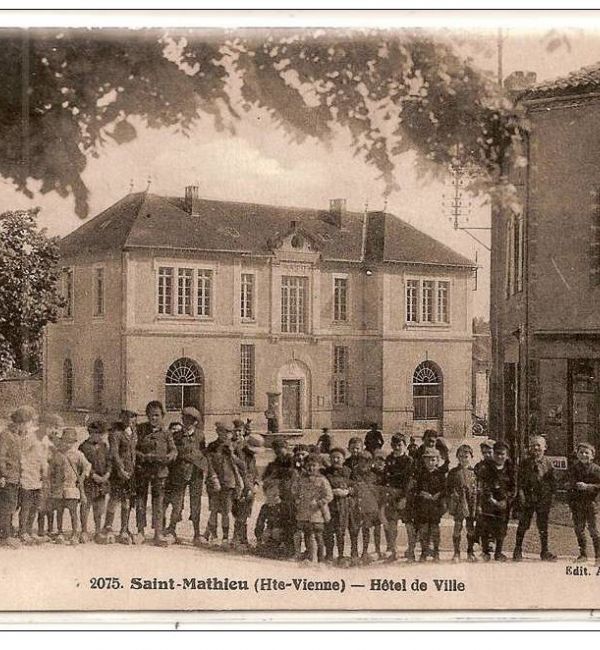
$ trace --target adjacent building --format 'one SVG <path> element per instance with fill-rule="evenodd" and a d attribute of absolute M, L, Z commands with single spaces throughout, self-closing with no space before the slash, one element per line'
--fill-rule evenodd
<path fill-rule="evenodd" d="M 471 427 L 472 262 L 393 215 L 380 212 L 354 213 L 347 210 L 344 200 L 333 200 L 328 210 L 281 207 L 201 199 L 196 186 L 186 187 L 184 198 L 131 193 L 62 240 L 63 290 L 67 303 L 61 321 L 48 327 L 45 346 L 44 400 L 50 408 L 67 410 L 114 411 L 123 406 L 141 411 L 150 399 L 162 400 L 173 414 L 189 403 L 201 409 L 207 427 L 222 419 L 251 418 L 258 430 L 267 427 L 264 413 L 271 393 L 281 429 L 362 427 L 375 420 L 386 429 L 419 433 L 429 426 L 462 437 Z"/>
<path fill-rule="evenodd" d="M 578 441 L 586 440 L 600 446 L 600 129 L 600 64 L 551 82 L 533 86 L 520 95 L 529 126 L 521 155 L 528 165 L 516 164 L 510 171 L 510 179 L 516 186 L 522 203 L 522 210 L 497 210 L 493 217 L 492 248 L 492 298 L 491 325 L 493 341 L 493 369 L 491 385 L 492 429 L 510 440 L 518 453 L 532 434 L 541 433 L 547 437 L 551 455 L 569 457 Z M 509 79 L 510 83 L 532 80 L 522 73 Z"/>

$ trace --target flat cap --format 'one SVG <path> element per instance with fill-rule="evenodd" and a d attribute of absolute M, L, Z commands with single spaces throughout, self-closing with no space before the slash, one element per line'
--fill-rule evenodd
<path fill-rule="evenodd" d="M 195 420 L 200 421 L 201 419 L 201 415 L 199 411 L 199 410 L 192 406 L 185 406 L 182 411 L 182 415 L 186 415 L 194 418 Z"/>

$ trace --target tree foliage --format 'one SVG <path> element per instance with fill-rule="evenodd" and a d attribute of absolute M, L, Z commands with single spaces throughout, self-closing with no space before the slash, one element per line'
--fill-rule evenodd
<path fill-rule="evenodd" d="M 48 238 L 44 232 L 38 230 L 36 222 L 37 210 L 6 212 L 0 215 L 0 373 L 13 366 L 28 371 L 30 362 L 36 360 L 39 355 L 42 330 L 47 323 L 56 321 L 64 302 L 59 293 L 59 249 L 58 238 Z"/>
<path fill-rule="evenodd" d="M 197 120 L 210 116 L 217 128 L 223 128 L 225 117 L 234 121 L 246 110 L 263 109 L 296 141 L 312 136 L 326 143 L 340 128 L 351 133 L 353 153 L 378 168 L 389 192 L 398 185 L 393 171 L 397 155 L 415 150 L 422 170 L 436 170 L 457 158 L 477 166 L 486 189 L 497 183 L 506 150 L 519 133 L 519 117 L 494 83 L 441 36 L 419 31 L 353 30 L 328 32 L 321 30 L 175 32 L 90 30 L 32 31 L 5 35 L 0 50 L 0 67 L 6 79 L 0 103 L 0 122 L 5 154 L 0 160 L 0 174 L 13 180 L 21 191 L 29 192 L 28 180 L 41 180 L 41 192 L 57 191 L 62 196 L 74 193 L 77 214 L 87 216 L 88 191 L 81 177 L 88 159 L 98 155 L 109 138 L 121 143 L 135 138 L 134 116 L 149 128 L 178 127 L 186 134 Z"/>

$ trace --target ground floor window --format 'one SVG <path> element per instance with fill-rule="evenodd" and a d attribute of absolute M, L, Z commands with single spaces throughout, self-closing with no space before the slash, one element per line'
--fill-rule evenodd
<path fill-rule="evenodd" d="M 63 403 L 66 408 L 71 408 L 73 403 L 74 383 L 74 378 L 73 365 L 71 360 L 68 358 L 64 360 L 63 369 Z"/>
<path fill-rule="evenodd" d="M 438 366 L 430 361 L 425 361 L 416 368 L 413 375 L 413 419 L 418 420 L 424 420 L 441 419 L 443 415 L 443 388 L 442 375 Z"/>
<path fill-rule="evenodd" d="M 104 369 L 102 359 L 96 359 L 93 368 L 93 406 L 95 411 L 102 411 L 104 404 Z"/>
<path fill-rule="evenodd" d="M 167 411 L 175 412 L 180 411 L 187 406 L 193 406 L 201 411 L 202 409 L 203 374 L 197 363 L 188 358 L 180 358 L 171 365 L 167 371 L 165 381 L 165 404 Z"/>
<path fill-rule="evenodd" d="M 600 400 L 600 386 L 599 379 L 600 361 L 592 359 L 574 359 L 569 361 L 569 385 L 571 397 L 570 420 L 573 448 L 578 442 L 585 441 L 598 445 L 598 435 L 596 429 Z"/>

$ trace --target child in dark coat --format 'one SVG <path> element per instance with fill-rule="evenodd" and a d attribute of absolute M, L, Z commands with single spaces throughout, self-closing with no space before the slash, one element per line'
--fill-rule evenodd
<path fill-rule="evenodd" d="M 595 449 L 592 445 L 586 442 L 582 442 L 577 445 L 576 450 L 577 459 L 572 465 L 568 475 L 569 490 L 568 494 L 573 520 L 573 524 L 579 547 L 579 553 L 578 562 L 587 562 L 587 542 L 585 534 L 586 525 L 592 540 L 595 555 L 596 565 L 600 565 L 600 536 L 598 528 L 598 514 L 599 510 L 598 501 L 600 493 L 600 466 L 594 463 Z"/>
<path fill-rule="evenodd" d="M 349 518 L 350 468 L 344 465 L 345 457 L 345 451 L 341 448 L 335 448 L 330 451 L 330 465 L 322 472 L 332 487 L 333 499 L 330 504 L 331 521 L 325 525 L 325 538 L 326 560 L 333 561 L 334 557 L 334 546 L 337 546 L 337 559 L 340 564 L 346 564 L 345 549 L 345 539 Z"/>
<path fill-rule="evenodd" d="M 548 550 L 548 530 L 549 516 L 554 493 L 556 489 L 556 477 L 554 468 L 550 460 L 545 457 L 546 441 L 542 436 L 536 436 L 531 439 L 529 446 L 529 456 L 522 461 L 519 471 L 517 501 L 519 513 L 519 522 L 516 535 L 516 542 L 513 554 L 513 560 L 518 561 L 522 559 L 522 546 L 525 535 L 530 526 L 534 513 L 536 516 L 536 523 L 539 533 L 541 545 L 541 559 L 547 561 L 554 561 L 558 558 Z"/>
<path fill-rule="evenodd" d="M 445 493 L 446 473 L 443 465 L 439 466 L 441 461 L 439 452 L 434 446 L 423 450 L 421 457 L 422 467 L 416 469 L 412 479 L 410 489 L 414 520 L 421 548 L 420 562 L 424 562 L 431 556 L 435 562 L 439 561 L 440 521 L 445 508 Z"/>
<path fill-rule="evenodd" d="M 362 451 L 358 456 L 351 471 L 351 492 L 349 506 L 349 529 L 351 545 L 351 564 L 357 564 L 359 560 L 358 545 L 359 534 L 362 533 L 362 548 L 361 555 L 362 561 L 367 564 L 370 560 L 369 549 L 371 537 L 371 532 L 375 525 L 379 523 L 379 504 L 378 493 L 379 489 L 376 482 L 376 477 L 372 470 L 372 455 L 366 451 Z"/>
<path fill-rule="evenodd" d="M 477 478 L 474 469 L 471 464 L 473 453 L 472 448 L 466 444 L 458 446 L 456 454 L 458 461 L 458 466 L 452 468 L 448 474 L 446 490 L 447 494 L 448 512 L 454 518 L 453 541 L 454 552 L 453 561 L 460 561 L 460 550 L 463 525 L 466 529 L 467 541 L 467 560 L 474 563 L 477 559 L 474 553 L 477 492 Z"/>

